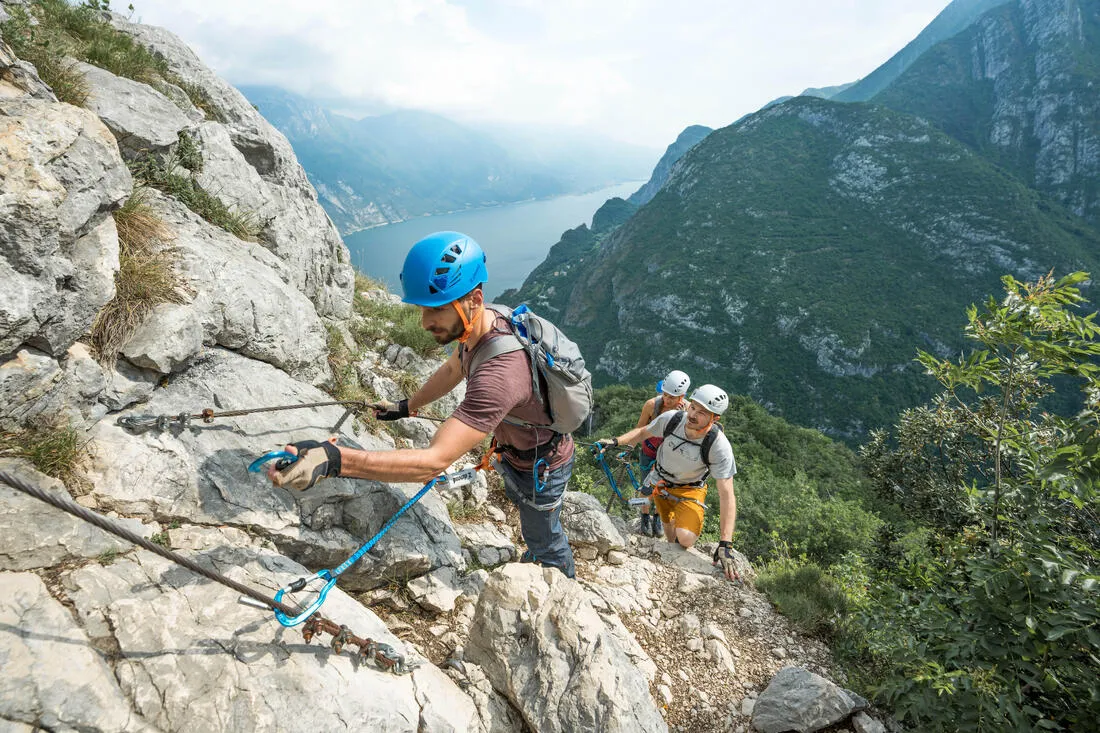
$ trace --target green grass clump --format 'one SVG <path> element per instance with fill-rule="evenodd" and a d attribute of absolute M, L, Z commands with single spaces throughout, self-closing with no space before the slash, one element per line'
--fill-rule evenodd
<path fill-rule="evenodd" d="M 0 433 L 0 455 L 23 458 L 31 462 L 38 471 L 61 481 L 74 491 L 83 487 L 84 483 L 79 473 L 80 466 L 89 456 L 88 441 L 82 433 L 71 425 L 43 422 L 17 430 Z"/>
<path fill-rule="evenodd" d="M 18 56 L 35 64 L 41 78 L 53 88 L 59 99 L 80 106 L 86 101 L 87 89 L 82 76 L 64 57 L 71 57 L 105 69 L 119 76 L 154 85 L 168 74 L 166 62 L 104 19 L 101 11 L 107 9 L 107 3 L 90 0 L 73 6 L 64 0 L 34 0 L 30 4 L 10 8 L 11 17 L 2 27 L 3 37 L 13 48 Z"/>
<path fill-rule="evenodd" d="M 189 165 L 196 165 L 195 156 L 188 152 L 194 143 L 192 141 L 184 145 L 185 152 L 178 151 L 167 161 L 161 161 L 151 155 L 131 164 L 131 171 L 138 182 L 165 192 L 180 201 L 205 220 L 246 241 L 256 241 L 261 230 L 259 219 L 254 212 L 231 207 L 205 189 L 189 175 L 182 172 L 185 168 L 184 161 Z"/>
<path fill-rule="evenodd" d="M 77 106 L 82 106 L 86 103 L 89 92 L 85 77 L 75 66 L 74 62 L 65 60 L 66 47 L 58 30 L 41 24 L 32 24 L 33 11 L 21 6 L 13 6 L 8 9 L 10 16 L 9 20 L 0 25 L 0 35 L 11 46 L 17 57 L 34 65 L 42 81 L 51 87 L 59 100 Z"/>
<path fill-rule="evenodd" d="M 90 340 L 93 353 L 101 363 L 113 365 L 119 353 L 154 307 L 161 303 L 185 303 L 186 286 L 176 272 L 174 251 L 168 246 L 172 239 L 172 233 L 147 203 L 147 192 L 139 187 L 114 214 L 119 238 L 119 270 L 115 277 L 116 295 L 98 313 L 92 327 Z"/>
<path fill-rule="evenodd" d="M 411 305 L 390 303 L 385 301 L 366 298 L 362 294 L 363 290 L 382 289 L 382 285 L 357 272 L 354 302 L 355 313 L 362 319 L 355 329 L 355 338 L 359 343 L 369 346 L 380 338 L 412 349 L 421 356 L 440 356 L 443 352 L 442 348 L 429 333 L 421 327 L 419 309 Z"/>

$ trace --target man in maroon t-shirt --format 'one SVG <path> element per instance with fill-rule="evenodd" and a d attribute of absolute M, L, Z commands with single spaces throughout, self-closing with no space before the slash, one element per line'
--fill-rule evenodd
<path fill-rule="evenodd" d="M 441 345 L 458 341 L 460 345 L 414 395 L 377 412 L 379 420 L 394 420 L 415 415 L 416 410 L 452 391 L 464 377 L 467 381 L 466 395 L 456 411 L 440 427 L 428 448 L 387 451 L 366 451 L 337 446 L 332 442 L 305 441 L 286 447 L 301 457 L 282 471 L 269 470 L 273 483 L 303 491 L 328 475 L 388 481 L 428 481 L 443 472 L 461 456 L 481 443 L 489 433 L 494 433 L 504 460 L 498 463 L 508 497 L 519 509 L 522 536 L 528 547 L 521 560 L 558 568 L 569 577 L 574 577 L 574 560 L 560 518 L 562 498 L 573 468 L 574 446 L 571 435 L 555 433 L 544 427 L 552 423 L 543 395 L 534 393 L 529 358 L 524 350 L 505 352 L 486 359 L 469 375 L 469 366 L 480 350 L 494 339 L 511 333 L 508 319 L 485 306 L 482 284 L 487 280 L 484 252 L 474 240 L 456 232 L 438 232 L 417 242 L 406 257 L 401 276 L 405 302 L 421 307 L 421 324 Z"/>

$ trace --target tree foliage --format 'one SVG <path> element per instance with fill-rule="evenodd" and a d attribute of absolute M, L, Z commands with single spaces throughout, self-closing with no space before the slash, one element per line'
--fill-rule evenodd
<path fill-rule="evenodd" d="M 888 541 L 869 595 L 849 621 L 860 632 L 849 640 L 878 699 L 920 730 L 1085 730 L 1100 720 L 1100 591 L 1097 574 L 1100 527 L 1095 510 L 1098 469 L 1098 418 L 1100 414 L 1100 332 L 1093 314 L 1081 315 L 1085 301 L 1078 288 L 1089 276 L 1079 272 L 1057 280 L 1048 275 L 1029 285 L 1004 277 L 1005 297 L 969 309 L 966 335 L 980 346 L 955 362 L 920 353 L 919 361 L 944 389 L 931 405 L 905 412 L 892 436 L 875 434 L 862 453 L 878 493 L 903 505 L 908 515 L 932 529 L 923 542 L 903 549 Z M 1043 410 L 1043 402 L 1053 394 L 1073 392 L 1082 406 L 1071 418 Z"/>

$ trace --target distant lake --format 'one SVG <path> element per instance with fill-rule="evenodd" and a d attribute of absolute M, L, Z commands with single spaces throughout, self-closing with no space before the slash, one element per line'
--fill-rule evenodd
<path fill-rule="evenodd" d="M 362 231 L 343 237 L 351 253 L 353 265 L 362 272 L 386 283 L 390 290 L 400 294 L 399 274 L 406 254 L 413 243 L 433 232 L 450 230 L 464 233 L 476 240 L 486 252 L 489 277 L 486 293 L 491 300 L 508 288 L 519 287 L 530 271 L 543 261 L 551 246 L 558 242 L 562 233 L 583 223 L 591 226 L 592 216 L 605 201 L 616 196 L 626 198 L 645 182 L 637 181 L 613 186 L 593 192 L 425 217 Z"/>

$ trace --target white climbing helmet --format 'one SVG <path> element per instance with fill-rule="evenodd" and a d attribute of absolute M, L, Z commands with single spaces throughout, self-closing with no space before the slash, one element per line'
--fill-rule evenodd
<path fill-rule="evenodd" d="M 669 396 L 680 397 L 684 396 L 687 392 L 690 386 L 690 379 L 686 373 L 678 370 L 673 370 L 662 380 L 661 387 L 661 391 Z"/>
<path fill-rule="evenodd" d="M 690 399 L 712 413 L 719 415 L 723 414 L 729 406 L 729 399 L 727 393 L 715 385 L 707 384 L 696 389 Z"/>

